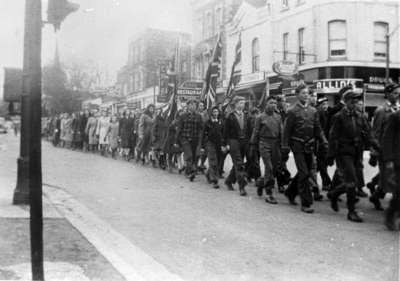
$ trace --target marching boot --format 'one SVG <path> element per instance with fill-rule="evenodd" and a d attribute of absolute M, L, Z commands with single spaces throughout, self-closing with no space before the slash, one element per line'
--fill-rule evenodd
<path fill-rule="evenodd" d="M 247 196 L 247 193 L 245 189 L 246 183 L 246 181 L 242 182 L 239 184 L 239 190 L 240 196 Z"/>
<path fill-rule="evenodd" d="M 310 214 L 314 213 L 314 209 L 310 208 L 312 207 L 302 206 L 301 209 L 301 211 L 305 213 Z"/>
<path fill-rule="evenodd" d="M 341 184 L 332 190 L 327 193 L 327 196 L 331 202 L 331 208 L 336 212 L 340 211 L 339 210 L 339 208 L 338 204 L 340 195 L 346 192 L 346 186 L 343 184 Z"/>
<path fill-rule="evenodd" d="M 375 210 L 382 211 L 384 210 L 381 204 L 380 200 L 376 194 L 377 193 L 375 193 L 370 196 L 369 200 L 374 206 Z"/>
<path fill-rule="evenodd" d="M 359 216 L 357 212 L 355 211 L 349 211 L 348 216 L 347 214 L 347 219 L 350 221 L 360 223 L 364 222 L 362 221 L 364 220 L 360 217 Z"/>
<path fill-rule="evenodd" d="M 230 191 L 234 191 L 235 190 L 233 186 L 232 182 L 231 182 L 227 180 L 224 181 L 226 182 L 224 182 L 227 187 L 228 190 Z"/>

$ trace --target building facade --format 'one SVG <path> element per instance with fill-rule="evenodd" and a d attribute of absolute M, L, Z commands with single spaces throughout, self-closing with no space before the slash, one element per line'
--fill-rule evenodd
<path fill-rule="evenodd" d="M 226 72 L 224 68 L 226 65 L 226 42 L 227 38 L 225 30 L 228 22 L 232 19 L 238 8 L 242 0 L 192 0 L 191 4 L 193 17 L 193 44 L 194 46 L 192 52 L 192 73 L 193 79 L 200 81 L 204 80 L 208 65 L 212 57 L 212 53 L 218 39 L 219 34 L 222 32 L 222 42 L 223 46 L 222 63 L 222 79 L 225 79 Z"/>
<path fill-rule="evenodd" d="M 164 65 L 170 65 L 174 57 L 175 59 L 176 72 L 179 73 L 178 78 L 178 85 L 191 78 L 191 36 L 185 33 L 147 28 L 144 32 L 130 40 L 127 63 L 118 73 L 117 83 L 122 95 L 126 97 L 127 103 L 135 106 L 130 107 L 143 108 L 152 103 L 156 103 L 156 99 L 159 90 L 160 68 Z"/>
<path fill-rule="evenodd" d="M 283 93 L 289 96 L 293 94 L 293 90 L 299 83 L 304 82 L 314 86 L 318 94 L 325 94 L 332 98 L 342 86 L 351 83 L 366 92 L 366 106 L 374 106 L 382 102 L 387 52 L 386 34 L 391 33 L 400 25 L 399 1 L 367 0 L 266 0 L 264 1 L 243 1 L 228 28 L 226 77 L 230 77 L 230 70 L 234 57 L 234 50 L 240 32 L 242 39 L 242 78 L 237 90 L 241 93 L 250 95 L 249 99 L 255 99 L 261 95 L 265 88 L 268 80 L 268 88 L 271 94 Z M 400 72 L 400 31 L 391 34 L 389 47 L 390 63 L 389 81 L 399 82 Z M 273 70 L 273 64 L 290 60 L 298 65 L 298 74 L 292 77 L 278 76 Z"/>

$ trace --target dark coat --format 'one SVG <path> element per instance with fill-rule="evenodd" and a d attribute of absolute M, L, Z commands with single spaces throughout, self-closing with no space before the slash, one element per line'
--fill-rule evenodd
<path fill-rule="evenodd" d="M 224 125 L 224 133 L 223 138 L 224 142 L 228 142 L 230 138 L 231 139 L 239 139 L 240 126 L 234 112 L 232 112 L 226 117 Z M 252 131 L 252 127 L 251 120 L 248 115 L 244 112 L 244 129 L 246 140 L 249 141 L 251 137 Z"/>
<path fill-rule="evenodd" d="M 400 111 L 398 111 L 390 115 L 387 121 L 387 123 L 383 133 L 381 141 L 382 141 L 382 157 L 384 162 L 395 162 L 396 166 L 400 166 Z"/>
<path fill-rule="evenodd" d="M 121 118 L 119 122 L 119 134 L 121 141 L 121 147 L 124 148 L 129 148 L 129 139 L 132 132 L 130 131 L 132 130 L 129 125 L 129 119 L 125 117 L 123 118 Z"/>
<path fill-rule="evenodd" d="M 152 147 L 156 150 L 162 150 L 164 146 L 165 141 L 168 131 L 168 126 L 166 122 L 165 118 L 160 115 L 157 115 L 155 119 L 153 124 L 152 131 Z"/>
<path fill-rule="evenodd" d="M 178 153 L 182 152 L 182 150 L 178 147 L 176 147 L 174 146 L 175 142 L 175 138 L 177 130 L 178 124 L 178 120 L 175 119 L 169 124 L 166 137 L 165 140 L 163 150 L 164 148 L 164 152 L 169 154 Z"/>
<path fill-rule="evenodd" d="M 203 132 L 202 144 L 203 148 L 205 148 L 208 142 L 209 142 L 215 145 L 219 148 L 221 147 L 224 142 L 223 137 L 223 122 L 220 120 L 216 121 L 212 121 L 212 119 L 209 119 L 205 124 L 205 126 Z"/>
<path fill-rule="evenodd" d="M 367 120 L 363 114 L 356 111 L 351 112 L 345 107 L 338 113 L 334 117 L 332 126 L 329 137 L 329 151 L 328 153 L 329 157 L 334 157 L 347 155 L 348 156 L 356 156 L 363 152 L 364 147 L 373 147 L 378 150 L 378 146 L 377 142 L 373 136 L 371 128 Z"/>
<path fill-rule="evenodd" d="M 326 139 L 321 128 L 317 111 L 314 107 L 310 106 L 305 107 L 299 103 L 296 103 L 287 113 L 287 115 L 284 126 L 283 135 L 283 141 L 282 146 L 286 148 L 290 147 L 293 152 L 305 152 L 309 153 L 315 150 L 315 142 L 318 141 L 324 145 L 328 145 Z"/>

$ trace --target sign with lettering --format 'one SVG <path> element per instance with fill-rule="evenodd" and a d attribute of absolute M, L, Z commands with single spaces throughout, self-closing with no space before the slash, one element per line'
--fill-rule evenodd
<path fill-rule="evenodd" d="M 283 61 L 278 61 L 274 63 L 272 67 L 273 71 L 279 75 L 284 76 L 292 76 L 297 74 L 298 72 L 298 64 L 294 62 L 285 60 L 281 60 Z"/>
<path fill-rule="evenodd" d="M 256 72 L 254 73 L 241 75 L 241 79 L 240 80 L 239 85 L 249 84 L 252 83 L 265 81 L 266 77 L 265 72 L 263 71 L 261 72 Z"/>
<path fill-rule="evenodd" d="M 191 98 L 196 97 L 200 97 L 201 93 L 202 93 L 202 89 L 194 88 L 178 88 L 178 89 L 177 93 L 179 97 L 189 97 Z"/>
<path fill-rule="evenodd" d="M 363 79 L 323 79 L 321 80 L 314 80 L 313 82 L 317 91 L 317 93 L 324 94 L 334 93 L 338 93 L 340 89 L 344 87 L 349 85 L 353 85 L 354 90 L 363 91 Z"/>

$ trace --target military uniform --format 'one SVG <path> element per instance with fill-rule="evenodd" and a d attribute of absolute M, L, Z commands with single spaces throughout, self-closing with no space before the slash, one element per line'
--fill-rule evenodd
<path fill-rule="evenodd" d="M 363 220 L 355 213 L 356 195 L 356 188 L 359 183 L 359 177 L 356 170 L 362 169 L 360 166 L 363 153 L 363 149 L 365 145 L 377 148 L 377 144 L 372 135 L 368 122 L 364 116 L 355 109 L 351 111 L 347 106 L 334 116 L 332 127 L 330 131 L 329 142 L 329 148 L 328 157 L 331 159 L 335 158 L 337 166 L 343 176 L 344 183 L 340 185 L 334 190 L 328 193 L 332 203 L 332 208 L 338 212 L 337 201 L 339 196 L 344 193 L 347 193 L 347 205 L 349 213 L 348 218 L 353 221 L 361 222 Z M 353 93 L 348 94 L 353 96 Z"/>
<path fill-rule="evenodd" d="M 259 151 L 264 164 L 264 186 L 267 195 L 272 196 L 272 192 L 275 184 L 275 180 L 276 170 L 279 166 L 281 161 L 281 153 L 282 125 L 282 120 L 280 115 L 274 112 L 270 113 L 265 112 L 259 116 L 256 120 L 251 140 L 252 144 L 258 145 Z M 266 200 L 270 203 L 276 203 L 273 197 Z"/>
<path fill-rule="evenodd" d="M 386 163 L 390 162 L 393 163 L 393 167 L 390 172 L 387 173 L 386 177 L 385 177 L 387 181 L 392 181 L 394 184 L 393 191 L 392 189 L 393 196 L 391 201 L 387 210 L 385 223 L 389 229 L 394 230 L 399 230 L 394 221 L 400 217 L 400 148 L 400 111 L 398 111 L 389 117 L 387 124 L 382 136 L 382 160 Z"/>
<path fill-rule="evenodd" d="M 286 192 L 286 194 L 290 201 L 293 203 L 298 191 L 301 198 L 301 203 L 304 210 L 310 208 L 313 202 L 313 199 L 310 187 L 310 180 L 312 180 L 312 170 L 314 166 L 315 156 L 314 158 L 316 140 L 320 141 L 323 145 L 326 145 L 326 139 L 320 125 L 317 111 L 314 107 L 297 102 L 287 113 L 283 134 L 283 146 L 286 150 L 285 153 L 288 153 L 288 147 L 292 150 L 298 172 L 298 185 L 290 185 Z"/>

